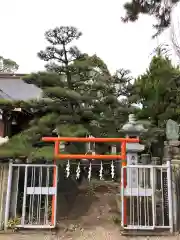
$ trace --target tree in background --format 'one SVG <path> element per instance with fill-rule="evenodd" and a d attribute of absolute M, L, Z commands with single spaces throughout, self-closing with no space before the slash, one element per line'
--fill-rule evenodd
<path fill-rule="evenodd" d="M 177 57 L 178 57 L 179 60 L 180 58 L 180 40 L 179 42 L 180 36 L 180 27 L 179 14 L 178 17 L 173 19 L 173 21 L 171 25 L 171 35 L 172 45 Z"/>
<path fill-rule="evenodd" d="M 138 111 L 138 119 L 149 119 L 152 124 L 148 133 L 150 143 L 155 141 L 162 142 L 165 140 L 165 135 L 164 131 L 166 122 L 169 118 L 179 122 L 180 120 L 180 107 L 180 96 L 179 92 L 180 86 L 180 71 L 179 67 L 174 66 L 168 57 L 164 55 L 162 49 L 158 48 L 155 55 L 152 59 L 150 64 L 146 72 L 138 77 L 135 81 L 133 86 L 130 91 L 129 102 L 140 104 L 142 108 Z"/>
<path fill-rule="evenodd" d="M 174 6 L 178 3 L 179 3 L 179 0 L 132 0 L 123 5 L 126 11 L 126 16 L 121 19 L 125 22 L 131 21 L 132 22 L 136 21 L 139 18 L 140 14 L 144 14 L 149 15 L 155 17 L 157 22 L 154 26 L 157 32 L 154 36 L 154 37 L 161 33 L 162 31 L 170 26 L 171 20 L 171 13 Z"/>
<path fill-rule="evenodd" d="M 128 102 L 119 98 L 127 95 L 126 87 L 130 85 L 129 71 L 119 70 L 113 77 L 110 73 L 105 63 L 95 55 L 91 56 L 80 52 L 76 46 L 73 46 L 74 41 L 80 37 L 81 33 L 74 27 L 68 27 L 64 26 L 50 30 L 45 33 L 45 37 L 50 45 L 44 50 L 39 52 L 38 55 L 41 59 L 47 62 L 46 66 L 47 72 L 32 73 L 23 79 L 27 83 L 33 84 L 39 87 L 43 90 L 43 95 L 41 100 L 34 100 L 30 102 L 2 103 L 3 106 L 8 108 L 17 106 L 29 110 L 33 115 L 33 120 L 29 123 L 29 127 L 19 134 L 13 137 L 7 145 L 3 146 L 0 151 L 0 156 L 7 155 L 12 157 L 25 156 L 32 158 L 37 158 L 43 156 L 47 157 L 52 155 L 53 151 L 51 146 L 45 146 L 41 141 L 42 136 L 55 134 L 66 136 L 85 136 L 91 134 L 96 137 L 103 136 L 116 136 L 120 135 L 119 131 L 122 125 L 127 119 L 128 114 L 132 109 Z M 80 151 L 71 144 L 66 147 L 66 151 Z"/>
<path fill-rule="evenodd" d="M 158 48 L 146 72 L 133 81 L 128 70 L 120 69 L 113 75 L 111 75 L 106 65 L 100 58 L 95 55 L 91 56 L 80 52 L 77 48 L 72 45 L 73 41 L 79 38 L 81 34 L 75 27 L 60 27 L 46 32 L 45 35 L 50 45 L 45 50 L 38 53 L 39 57 L 47 62 L 46 67 L 48 71 L 29 74 L 24 79 L 25 83 L 33 84 L 39 87 L 43 90 L 43 95 L 41 99 L 28 102 L 22 102 L 0 101 L 0 105 L 1 109 L 10 111 L 16 107 L 20 107 L 31 113 L 33 117 L 28 126 L 24 131 L 16 135 L 5 145 L 0 150 L 0 156 L 18 157 L 23 156 L 31 158 L 52 158 L 53 148 L 41 142 L 41 136 L 48 136 L 56 135 L 67 136 L 81 136 L 92 135 L 95 137 L 117 137 L 122 136 L 120 130 L 122 126 L 126 121 L 129 113 L 136 112 L 139 120 L 149 120 L 151 123 L 150 130 L 146 136 L 149 147 L 153 142 L 164 140 L 164 127 L 166 122 L 169 118 L 179 121 L 179 105 L 180 101 L 179 96 L 179 81 L 180 71 L 178 67 L 173 66 L 170 60 L 162 48 Z M 68 143 L 66 150 L 69 152 L 79 152 L 79 147 Z M 135 104 L 143 107 L 131 107 Z"/>
<path fill-rule="evenodd" d="M 4 73 L 13 73 L 17 71 L 19 67 L 19 65 L 14 61 L 10 59 L 7 59 L 1 56 L 0 57 L 0 74 L 1 72 Z"/>

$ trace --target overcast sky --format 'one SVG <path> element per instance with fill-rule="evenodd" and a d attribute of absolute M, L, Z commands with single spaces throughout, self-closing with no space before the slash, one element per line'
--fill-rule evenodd
<path fill-rule="evenodd" d="M 0 55 L 15 60 L 20 66 L 19 73 L 27 73 L 35 71 L 42 70 L 45 63 L 37 58 L 37 52 L 44 49 L 46 44 L 44 37 L 44 32 L 49 29 L 57 26 L 68 25 L 73 25 L 83 32 L 83 35 L 77 43 L 78 47 L 84 52 L 91 54 L 95 53 L 104 60 L 112 72 L 119 68 L 126 68 L 131 70 L 133 75 L 136 76 L 144 71 L 148 65 L 154 48 L 159 44 L 163 42 L 169 43 L 170 37 L 169 31 L 165 32 L 159 39 L 153 40 L 151 38 L 153 31 L 152 27 L 153 19 L 149 17 L 143 17 L 136 23 L 123 24 L 120 19 L 124 13 L 122 5 L 126 0 L 40 0 L 0 0 L 0 7 L 1 11 L 0 16 Z"/>

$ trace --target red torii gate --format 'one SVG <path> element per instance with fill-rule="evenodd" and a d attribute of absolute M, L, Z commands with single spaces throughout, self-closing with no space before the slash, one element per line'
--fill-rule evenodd
<path fill-rule="evenodd" d="M 70 137 L 44 137 L 43 136 L 42 141 L 49 142 L 53 142 L 55 143 L 54 148 L 54 161 L 64 159 L 95 159 L 110 160 L 114 160 L 118 159 L 122 160 L 122 166 L 126 166 L 127 165 L 126 158 L 126 143 L 137 143 L 139 142 L 139 138 L 90 138 Z M 87 154 L 89 155 L 81 154 L 61 154 L 59 151 L 59 146 L 62 141 L 65 142 L 108 142 L 121 143 L 121 155 L 114 154 L 112 155 L 101 155 L 95 154 L 96 155 Z M 54 226 L 55 222 L 55 217 L 54 213 L 55 205 L 55 196 L 53 196 L 52 203 L 52 211 L 51 222 Z M 123 215 L 125 225 L 127 222 L 127 208 L 126 199 L 125 196 L 123 200 L 124 202 L 124 211 Z M 53 175 L 53 187 L 57 186 L 56 185 L 56 168 L 54 168 Z M 124 168 L 125 172 L 124 171 L 123 187 L 125 188 L 127 184 L 126 177 L 126 171 Z"/>

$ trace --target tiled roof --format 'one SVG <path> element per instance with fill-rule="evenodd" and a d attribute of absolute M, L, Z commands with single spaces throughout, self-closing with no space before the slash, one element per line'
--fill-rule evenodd
<path fill-rule="evenodd" d="M 26 74 L 15 74 L 17 75 L 9 74 L 0 74 L 0 98 L 12 100 L 24 100 L 24 101 L 32 99 L 41 97 L 42 91 L 41 89 L 32 84 L 29 84 L 25 83 L 21 78 Z"/>

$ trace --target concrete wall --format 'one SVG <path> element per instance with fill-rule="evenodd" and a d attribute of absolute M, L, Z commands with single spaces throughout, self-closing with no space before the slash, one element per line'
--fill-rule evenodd
<path fill-rule="evenodd" d="M 6 200 L 7 186 L 8 180 L 8 176 L 9 164 L 7 163 L 0 163 L 0 230 L 3 230 L 4 224 L 5 207 Z"/>
<path fill-rule="evenodd" d="M 180 203 L 180 164 L 176 164 L 176 165 L 172 163 L 172 188 L 173 206 L 173 216 L 174 226 L 174 230 L 178 232 L 180 231 L 180 211 L 179 207 Z"/>

